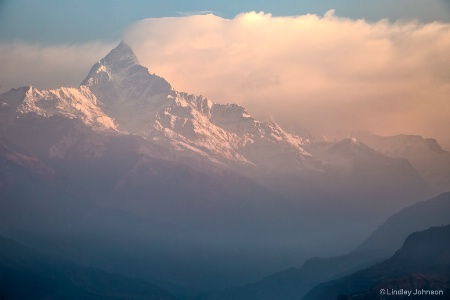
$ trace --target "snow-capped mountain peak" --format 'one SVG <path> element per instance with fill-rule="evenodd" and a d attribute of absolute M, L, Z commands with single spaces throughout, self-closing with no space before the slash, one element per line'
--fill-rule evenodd
<path fill-rule="evenodd" d="M 118 129 L 163 143 L 168 142 L 181 151 L 191 151 L 213 160 L 238 162 L 246 164 L 265 165 L 271 169 L 276 168 L 275 161 L 295 159 L 298 163 L 285 164 L 297 168 L 312 168 L 314 158 L 302 148 L 303 139 L 285 132 L 277 125 L 261 122 L 250 116 L 246 109 L 236 104 L 217 104 L 201 96 L 175 91 L 165 79 L 149 73 L 147 68 L 140 65 L 131 48 L 123 42 L 103 59 L 96 64 L 83 82 L 97 97 L 101 102 L 102 110 L 114 119 Z"/>
<path fill-rule="evenodd" d="M 123 41 L 119 45 L 110 51 L 108 55 L 103 58 L 100 62 L 104 65 L 109 65 L 109 66 L 122 69 L 136 65 L 140 65 L 139 61 L 130 46 Z"/>
<path fill-rule="evenodd" d="M 123 71 L 135 67 L 140 66 L 139 62 L 136 56 L 132 50 L 128 45 L 123 42 L 121 42 L 117 47 L 110 51 L 108 55 L 94 65 L 91 70 L 87 76 L 80 85 L 92 86 L 101 83 L 105 83 L 112 80 L 112 73 L 123 73 Z"/>
<path fill-rule="evenodd" d="M 299 169 L 314 169 L 321 168 L 322 162 L 317 160 L 301 147 L 307 140 L 286 132 L 276 124 L 258 121 L 249 114 L 245 108 L 236 104 L 217 104 L 204 97 L 176 91 L 172 87 L 165 79 L 149 72 L 147 68 L 140 65 L 136 56 L 128 45 L 122 41 L 115 49 L 94 65 L 79 88 L 61 88 L 56 90 L 42 91 L 31 88 L 23 95 L 16 106 L 18 114 L 32 112 L 42 116 L 58 114 L 71 118 L 79 118 L 89 126 L 115 129 L 123 133 L 134 134 L 163 145 L 185 155 L 192 155 L 225 164 L 252 165 L 271 171 L 282 168 Z"/>
<path fill-rule="evenodd" d="M 160 95 L 174 95 L 172 86 L 164 78 L 149 73 L 148 69 L 139 64 L 137 57 L 129 46 L 122 42 L 101 60 L 94 65 L 89 73 L 80 86 L 88 86 L 97 97 L 103 99 L 105 103 L 123 105 L 123 102 L 140 102 L 137 104 L 143 104 L 146 102 L 155 102 L 155 96 Z"/>

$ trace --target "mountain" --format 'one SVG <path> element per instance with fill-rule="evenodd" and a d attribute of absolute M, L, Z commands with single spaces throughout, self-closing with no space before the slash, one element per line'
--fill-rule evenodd
<path fill-rule="evenodd" d="M 416 299 L 447 299 L 450 292 L 450 225 L 439 227 L 434 227 L 424 231 L 411 234 L 405 241 L 402 247 L 389 259 L 370 267 L 343 278 L 321 284 L 309 292 L 303 299 L 308 300 L 318 299 L 322 300 L 335 299 L 383 299 L 387 297 L 395 299 L 404 298 L 404 294 L 396 296 L 400 293 L 412 293 L 407 298 Z M 437 294 L 429 294 L 432 292 Z"/>
<path fill-rule="evenodd" d="M 72 262 L 41 253 L 11 240 L 0 237 L 0 299 L 94 299 L 98 300 L 115 299 L 132 299 L 175 300 L 176 298 L 166 291 L 151 283 L 140 280 L 106 272 L 99 269 L 83 267 Z"/>
<path fill-rule="evenodd" d="M 42 90 L 30 86 L 14 89 L 0 96 L 0 233 L 35 249 L 59 255 L 76 262 L 146 280 L 155 278 L 174 286 L 178 297 L 187 289 L 189 296 L 210 289 L 241 285 L 290 266 L 301 264 L 307 257 L 335 255 L 352 248 L 392 211 L 421 199 L 430 192 L 420 174 L 403 158 L 389 157 L 356 140 L 348 139 L 333 143 L 323 143 L 288 133 L 275 123 L 259 121 L 238 104 L 217 104 L 204 97 L 177 91 L 165 80 L 141 65 L 130 47 L 122 42 L 94 66 L 79 87 Z"/>
<path fill-rule="evenodd" d="M 291 268 L 267 277 L 255 283 L 218 292 L 213 292 L 203 295 L 197 299 L 211 300 L 228 299 L 268 300 L 277 299 L 301 299 L 308 291 L 321 282 L 344 276 L 373 264 L 393 255 L 401 246 L 407 236 L 416 231 L 424 230 L 431 227 L 450 224 L 450 191 L 431 199 L 414 204 L 393 215 L 367 238 L 359 247 L 344 255 L 326 258 L 313 258 L 306 261 L 301 268 Z"/>
<path fill-rule="evenodd" d="M 204 97 L 175 91 L 166 80 L 154 74 L 149 73 L 148 69 L 140 65 L 136 56 L 127 44 L 122 42 L 94 66 L 78 88 L 64 88 L 47 91 L 40 91 L 33 87 L 27 87 L 12 91 L 0 98 L 4 107 L 22 114 L 31 112 L 47 117 L 56 114 L 80 119 L 86 124 L 97 129 L 112 130 L 141 136 L 189 158 L 198 157 L 227 166 L 266 185 L 272 183 L 279 193 L 296 186 L 299 182 L 306 181 L 302 188 L 320 185 L 324 178 L 323 173 L 329 174 L 336 166 L 343 167 L 333 158 L 313 155 L 304 149 L 315 142 L 309 138 L 303 138 L 287 133 L 275 123 L 267 123 L 256 120 L 241 106 L 234 104 L 217 104 Z M 409 169 L 407 162 L 399 163 L 395 173 L 379 168 L 372 172 L 376 162 L 364 169 L 357 169 L 352 174 L 353 178 L 343 178 L 337 186 L 341 186 L 343 181 L 350 182 L 358 178 L 372 189 L 376 189 L 380 184 L 389 189 L 385 183 L 373 184 L 383 176 L 372 178 L 360 177 L 362 171 L 366 174 L 375 173 L 392 174 L 395 179 L 402 178 L 416 189 L 407 195 L 397 195 L 391 198 L 407 199 L 414 195 L 425 196 L 426 187 L 419 176 Z M 297 182 L 288 187 L 273 180 L 281 175 L 298 177 Z M 398 191 L 404 191 L 403 183 L 394 181 L 392 188 Z M 390 167 L 395 160 L 381 165 Z M 290 194 L 298 194 L 298 190 L 294 189 Z M 359 193 L 351 197 L 361 197 Z M 393 182 L 390 178 L 386 183 Z M 312 183 L 310 178 L 315 178 Z"/>
<path fill-rule="evenodd" d="M 57 115 L 80 119 L 87 125 L 104 130 L 108 129 L 138 135 L 162 144 L 166 147 L 174 148 L 179 152 L 186 152 L 191 155 L 202 156 L 212 161 L 235 162 L 242 164 L 263 166 L 271 170 L 275 168 L 275 164 L 281 162 L 286 166 L 297 168 L 312 168 L 321 166 L 321 162 L 316 160 L 300 146 L 307 141 L 285 132 L 275 124 L 260 122 L 251 117 L 243 107 L 233 104 L 216 104 L 203 97 L 175 91 L 166 80 L 148 72 L 147 68 L 141 66 L 130 47 L 122 42 L 104 58 L 95 64 L 79 88 L 62 88 L 54 90 L 42 91 L 30 86 L 13 90 L 1 96 L 2 110 L 16 111 L 20 115 L 31 113 L 46 117 Z"/>
<path fill-rule="evenodd" d="M 361 133 L 356 136 L 372 148 L 390 157 L 403 158 L 408 159 L 414 167 L 426 181 L 428 185 L 432 188 L 434 193 L 438 194 L 450 190 L 450 153 L 442 148 L 435 139 L 426 139 L 416 135 L 401 135 L 385 137 L 367 133 Z"/>
<path fill-rule="evenodd" d="M 88 87 L 96 97 L 101 100 L 101 108 L 117 123 L 118 129 L 163 143 L 169 143 L 178 148 L 194 152 L 210 159 L 228 163 L 235 162 L 245 165 L 263 166 L 270 170 L 275 169 L 275 163 L 282 163 L 286 166 L 301 168 L 319 168 L 322 164 L 308 154 L 301 146 L 308 141 L 285 132 L 275 124 L 260 122 L 251 117 L 244 108 L 235 104 L 216 104 L 201 96 L 197 96 L 175 91 L 166 80 L 154 74 L 150 74 L 146 68 L 141 66 L 131 48 L 123 42 L 94 66 L 82 83 L 82 87 Z"/>

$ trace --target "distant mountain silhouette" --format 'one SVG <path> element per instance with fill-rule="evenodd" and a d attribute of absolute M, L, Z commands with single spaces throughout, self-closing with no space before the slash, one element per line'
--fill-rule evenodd
<path fill-rule="evenodd" d="M 358 299 L 362 300 L 377 299 L 405 299 L 404 295 L 398 296 L 398 292 L 411 291 L 411 295 L 406 298 L 411 299 L 448 299 L 450 295 L 450 225 L 439 227 L 434 227 L 424 231 L 411 234 L 394 256 L 387 260 L 343 278 L 321 284 L 309 292 L 303 299 L 310 300 Z M 434 295 L 427 295 L 428 291 L 439 292 Z M 414 295 L 417 289 L 420 293 Z"/>
<path fill-rule="evenodd" d="M 118 299 L 176 300 L 174 296 L 155 285 L 142 280 L 132 279 L 122 275 L 109 273 L 99 269 L 83 267 L 72 262 L 41 253 L 8 239 L 0 237 L 0 299 L 6 299 L 10 300 L 21 299 L 88 299 L 97 300 Z"/>
<path fill-rule="evenodd" d="M 423 230 L 430 227 L 450 224 L 450 192 L 446 192 L 428 200 L 419 202 L 404 209 L 390 217 L 374 232 L 370 236 L 364 243 L 355 250 L 355 252 L 367 252 L 372 251 L 380 253 L 380 256 L 390 255 L 401 246 L 406 236 L 415 231 Z"/>

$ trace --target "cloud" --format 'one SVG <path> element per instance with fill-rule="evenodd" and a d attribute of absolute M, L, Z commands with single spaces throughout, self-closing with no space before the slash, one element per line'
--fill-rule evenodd
<path fill-rule="evenodd" d="M 0 43 L 0 64 L 1 68 L 0 77 L 0 92 L 4 92 L 12 88 L 27 85 L 32 85 L 42 89 L 57 88 L 63 86 L 78 86 L 87 74 L 94 63 L 99 60 L 109 52 L 118 43 L 90 43 L 75 45 L 63 45 L 45 46 L 34 44 L 30 44 L 13 42 L 11 43 Z"/>
<path fill-rule="evenodd" d="M 323 16 L 309 15 L 286 17 L 274 17 L 270 14 L 252 12 L 240 14 L 230 20 L 209 14 L 172 18 L 146 19 L 136 23 L 126 31 L 125 39 L 132 47 L 143 64 L 153 72 L 165 77 L 176 89 L 204 95 L 216 102 L 236 102 L 246 107 L 256 116 L 266 118 L 270 115 L 283 126 L 292 129 L 305 128 L 317 135 L 344 136 L 353 131 L 366 130 L 385 135 L 404 133 L 434 137 L 450 148 L 450 103 L 450 24 L 438 23 L 398 22 L 392 23 L 386 20 L 372 23 L 361 20 L 352 20 L 336 16 L 332 10 Z"/>
<path fill-rule="evenodd" d="M 201 11 L 181 11 L 177 12 L 178 15 L 183 16 L 187 16 L 200 15 L 213 14 L 213 11 L 208 10 L 205 10 Z"/>

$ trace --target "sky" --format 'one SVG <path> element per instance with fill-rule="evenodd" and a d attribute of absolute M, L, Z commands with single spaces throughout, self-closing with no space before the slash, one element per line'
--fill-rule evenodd
<path fill-rule="evenodd" d="M 12 88 L 30 84 L 44 89 L 78 85 L 87 74 L 91 66 L 105 55 L 123 39 L 130 44 L 141 62 L 152 72 L 164 77 L 178 90 L 204 95 L 213 101 L 223 103 L 237 103 L 244 106 L 256 117 L 275 121 L 287 129 L 298 133 L 309 132 L 314 136 L 334 139 L 348 136 L 357 131 L 370 131 L 381 135 L 416 134 L 437 139 L 446 149 L 450 149 L 450 54 L 450 0 L 306 1 L 184 1 L 118 1 L 0 0 L 0 93 Z"/>

